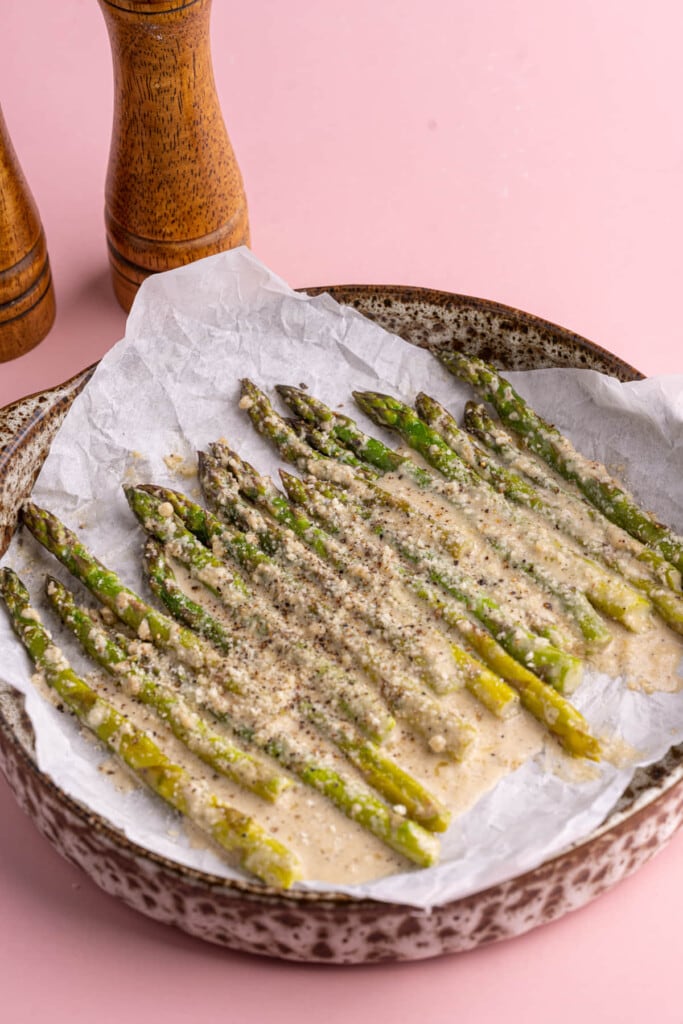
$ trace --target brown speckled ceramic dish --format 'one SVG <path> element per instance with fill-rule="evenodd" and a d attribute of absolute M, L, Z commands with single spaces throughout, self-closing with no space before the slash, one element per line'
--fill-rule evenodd
<path fill-rule="evenodd" d="M 274 891 L 248 882 L 236 883 L 185 868 L 134 845 L 108 823 L 65 795 L 36 766 L 30 725 L 18 694 L 8 683 L 0 684 L 0 765 L 21 806 L 60 853 L 79 866 L 107 892 L 154 919 L 180 927 L 191 934 L 237 950 L 296 960 L 347 963 L 416 959 L 466 950 L 481 944 L 516 935 L 580 907 L 646 862 L 671 836 L 683 820 L 683 746 L 672 749 L 660 763 L 637 773 L 634 782 L 602 827 L 584 841 L 528 873 L 426 913 L 414 908 L 334 895 Z M 532 316 L 491 302 L 422 289 L 379 286 L 349 286 L 324 289 L 418 346 L 463 348 L 481 354 L 505 369 L 554 365 L 590 367 L 629 380 L 640 376 L 632 367 L 574 334 Z M 21 501 L 27 496 L 54 434 L 78 391 L 88 382 L 89 370 L 62 386 L 0 410 L 0 550 L 7 546 Z"/>

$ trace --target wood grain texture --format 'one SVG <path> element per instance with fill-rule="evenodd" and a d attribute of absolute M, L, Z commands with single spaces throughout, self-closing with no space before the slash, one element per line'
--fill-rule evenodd
<path fill-rule="evenodd" d="M 18 161 L 2 113 L 0 109 L 0 361 L 6 361 L 21 355 L 35 346 L 45 337 L 53 323 L 55 314 L 55 302 L 45 237 L 37 207 Z"/>
<path fill-rule="evenodd" d="M 105 223 L 115 292 L 122 306 L 128 310 L 140 284 L 147 276 L 249 242 L 248 212 L 241 174 L 224 123 L 217 97 L 211 59 L 209 28 L 211 0 L 98 0 L 109 32 L 114 70 L 114 118 L 106 186 Z"/>

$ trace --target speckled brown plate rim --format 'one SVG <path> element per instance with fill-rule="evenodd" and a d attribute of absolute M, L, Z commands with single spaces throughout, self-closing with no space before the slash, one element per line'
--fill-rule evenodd
<path fill-rule="evenodd" d="M 402 302 L 423 300 L 445 308 L 474 308 L 485 314 L 492 313 L 501 317 L 501 327 L 508 327 L 508 320 L 515 331 L 541 328 L 553 335 L 560 337 L 568 349 L 573 349 L 580 362 L 584 362 L 583 353 L 588 352 L 618 371 L 624 380 L 642 380 L 646 375 L 604 347 L 554 322 L 517 308 L 488 299 L 435 289 L 404 285 L 385 285 L 344 284 L 328 286 L 315 286 L 297 289 L 310 295 L 328 293 L 339 303 L 357 308 L 361 301 L 367 301 L 368 296 L 376 296 L 389 310 L 397 298 Z M 495 363 L 495 350 L 490 349 L 491 361 Z M 482 358 L 488 358 L 482 350 Z"/>
<path fill-rule="evenodd" d="M 181 880 L 195 880 L 205 888 L 228 890 L 265 904 L 283 903 L 352 906 L 360 909 L 403 909 L 404 905 L 336 893 L 302 891 L 295 889 L 285 891 L 246 881 L 228 879 L 185 866 L 137 844 L 105 819 L 68 795 L 32 761 L 14 735 L 13 726 L 0 710 L 0 726 L 10 741 L 24 768 L 49 789 L 90 827 L 115 844 L 122 844 L 133 854 L 158 865 Z M 400 304 L 425 302 L 448 308 L 473 308 L 509 319 L 515 330 L 521 328 L 545 329 L 581 358 L 582 352 L 588 351 L 609 366 L 624 379 L 644 379 L 642 373 L 604 348 L 557 324 L 515 308 L 489 300 L 433 289 L 400 285 L 349 285 L 307 287 L 298 290 L 311 295 L 327 292 L 338 302 L 358 308 L 369 296 L 374 297 L 389 310 L 396 300 Z M 650 810 L 651 805 L 678 783 L 683 775 L 682 767 L 660 779 L 658 785 L 648 788 L 623 811 L 613 811 L 601 826 L 584 839 L 528 870 L 503 880 L 522 884 L 542 867 L 562 859 L 568 852 L 591 846 L 597 838 Z M 58 391 L 73 388 L 72 399 L 84 388 L 98 364 L 93 364 L 59 385 L 30 394 L 0 409 L 0 417 L 32 400 L 46 398 Z M 43 415 L 42 410 L 37 410 L 11 444 L 0 450 L 0 464 L 12 455 L 20 446 L 28 431 L 39 425 Z M 444 907 L 496 890 L 502 881 L 464 897 L 440 905 Z"/>

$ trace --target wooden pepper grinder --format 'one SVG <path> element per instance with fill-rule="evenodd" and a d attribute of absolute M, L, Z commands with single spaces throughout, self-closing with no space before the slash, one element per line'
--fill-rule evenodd
<path fill-rule="evenodd" d="M 147 276 L 249 242 L 247 205 L 241 175 L 227 134 L 216 92 L 211 60 L 209 28 L 211 0 L 98 0 L 109 32 L 114 68 L 114 119 L 106 187 L 105 221 L 114 288 L 121 305 L 128 311 L 140 284 Z"/>
<path fill-rule="evenodd" d="M 43 340 L 53 324 L 55 313 L 55 301 L 45 237 L 37 208 L 16 156 L 0 108 L 0 361 L 6 361 L 22 355 Z"/>

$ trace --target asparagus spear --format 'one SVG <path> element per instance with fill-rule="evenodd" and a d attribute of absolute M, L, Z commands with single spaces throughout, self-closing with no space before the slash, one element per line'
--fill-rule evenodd
<path fill-rule="evenodd" d="M 435 399 L 422 392 L 417 395 L 415 402 L 415 409 L 421 421 L 437 433 L 447 447 L 480 476 L 512 500 L 543 514 L 545 510 L 545 503 L 537 491 L 522 477 L 509 469 L 498 464 L 463 430 L 459 427 L 454 417 Z M 446 453 L 448 461 L 450 456 Z"/>
<path fill-rule="evenodd" d="M 142 671 L 123 646 L 124 638 L 119 643 L 113 633 L 92 619 L 85 609 L 78 606 L 72 593 L 56 579 L 48 577 L 46 590 L 49 601 L 64 623 L 75 635 L 88 655 L 105 669 L 132 697 L 151 708 L 189 750 L 219 773 L 225 775 L 241 786 L 270 801 L 274 801 L 291 783 L 288 778 L 275 770 L 264 761 L 241 749 L 212 728 L 209 722 L 174 688 Z"/>
<path fill-rule="evenodd" d="M 443 438 L 406 405 L 393 397 L 373 392 L 355 392 L 354 396 L 361 407 L 375 422 L 394 429 L 432 465 L 448 479 L 464 486 L 470 490 L 477 489 L 484 493 L 487 502 L 495 501 L 498 495 L 496 490 L 465 463 Z M 560 546 L 553 538 L 550 543 L 555 560 L 561 568 L 564 562 L 580 577 L 586 594 L 594 606 L 635 633 L 649 628 L 651 605 L 645 597 L 618 577 L 604 569 L 591 559 Z M 609 641 L 599 619 L 592 618 L 585 607 L 578 607 L 578 623 L 588 634 L 587 639 L 599 645 Z M 530 502 L 538 504 L 530 489 L 521 481 L 515 485 L 502 479 L 506 472 L 502 470 L 495 474 L 496 488 L 506 493 L 506 488 L 518 501 L 531 492 Z M 526 531 L 534 525 L 539 533 L 541 528 L 510 508 L 507 518 Z M 479 458 L 478 470 L 483 472 L 484 462 Z M 560 597 L 567 602 L 566 588 Z"/>
<path fill-rule="evenodd" d="M 288 888 L 301 877 L 301 867 L 295 855 L 262 828 L 255 820 L 221 801 L 204 785 L 193 779 L 185 768 L 171 761 L 148 735 L 135 727 L 110 703 L 102 698 L 74 672 L 41 623 L 35 610 L 30 606 L 28 593 L 16 574 L 7 567 L 0 570 L 0 592 L 6 605 L 14 628 L 38 668 L 43 672 L 46 682 L 93 733 L 115 754 L 128 765 L 139 779 L 175 809 L 189 818 L 226 850 L 237 854 L 241 867 L 268 884 Z"/>
<path fill-rule="evenodd" d="M 472 400 L 467 400 L 463 420 L 466 429 L 472 437 L 476 438 L 485 449 L 494 454 L 508 467 L 522 474 L 524 478 L 546 492 L 561 494 L 562 498 L 574 506 L 578 503 L 593 520 L 600 518 L 597 510 L 582 497 L 571 491 L 566 485 L 560 486 L 561 478 L 555 474 L 540 461 L 519 445 L 513 434 L 506 429 L 500 420 L 494 420 L 489 414 L 485 406 Z M 638 544 L 630 536 L 623 532 L 630 544 Z"/>
<path fill-rule="evenodd" d="M 468 400 L 465 406 L 464 423 L 467 431 L 509 468 L 533 484 L 545 501 L 552 501 L 555 510 L 566 509 L 569 515 L 575 515 L 584 523 L 593 524 L 602 531 L 604 538 L 603 555 L 610 565 L 623 566 L 619 556 L 626 554 L 643 564 L 642 571 L 651 573 L 652 580 L 676 592 L 681 591 L 681 574 L 662 556 L 626 532 L 623 528 L 612 523 L 583 497 L 559 482 L 560 478 L 544 467 L 543 463 L 518 446 L 513 436 L 500 421 L 494 421 L 483 405 Z M 631 570 L 627 577 L 637 583 L 636 574 Z"/>
<path fill-rule="evenodd" d="M 325 458 L 300 439 L 292 426 L 276 413 L 266 395 L 251 381 L 245 378 L 240 382 L 242 394 L 240 405 L 248 414 L 261 433 L 270 440 L 289 462 L 295 465 L 303 472 L 311 472 L 311 462 L 319 463 L 317 472 L 324 475 L 327 470 L 338 476 L 340 472 L 338 464 L 332 460 Z M 341 459 L 352 467 L 356 467 L 358 461 L 342 454 Z"/>
<path fill-rule="evenodd" d="M 374 580 L 365 566 L 351 564 L 342 549 L 335 545 L 331 537 L 306 519 L 267 478 L 262 477 L 227 447 L 214 445 L 218 460 L 206 455 L 201 461 L 200 480 L 207 501 L 231 524 L 242 518 L 258 538 L 259 545 L 287 570 L 321 588 L 328 598 L 336 600 L 351 613 L 364 621 L 396 649 L 400 649 L 413 663 L 420 660 L 424 631 L 422 625 L 408 628 L 392 594 L 384 588 L 379 596 L 370 585 Z M 460 543 L 449 531 L 441 530 L 434 520 L 428 518 L 426 525 L 452 557 L 460 556 Z M 382 491 L 389 507 L 398 508 L 411 522 L 414 516 L 409 504 Z M 366 595 L 360 599 L 352 584 L 365 585 Z M 242 512 L 245 501 L 239 490 L 249 499 L 248 511 Z M 295 533 L 300 542 L 291 537 Z"/>
<path fill-rule="evenodd" d="M 328 608 L 318 596 L 297 583 L 259 549 L 250 544 L 245 536 L 227 526 L 215 517 L 183 496 L 173 492 L 173 500 L 178 510 L 186 510 L 186 525 L 197 530 L 199 540 L 210 543 L 230 557 L 239 559 L 240 566 L 250 572 L 258 572 L 258 580 L 266 587 L 276 608 L 284 606 L 288 610 L 297 605 L 317 622 L 324 631 L 321 638 L 349 651 L 380 688 L 382 695 L 394 712 L 402 715 L 413 728 L 422 735 L 432 749 L 437 749 L 451 757 L 460 758 L 474 738 L 475 732 L 472 726 L 455 713 L 444 710 L 432 696 L 422 689 L 406 674 L 397 672 L 390 666 L 388 656 L 381 652 L 362 635 L 347 627 L 339 609 Z M 157 497 L 140 488 L 128 488 L 126 494 L 133 510 L 147 530 L 164 542 L 169 539 L 169 519 L 160 513 L 159 506 L 163 504 Z M 188 557 L 192 547 L 191 534 L 187 531 L 179 533 L 179 523 L 172 523 L 172 529 L 179 543 L 174 552 L 179 558 Z"/>
<path fill-rule="evenodd" d="M 268 478 L 260 476 L 255 470 L 224 446 L 213 445 L 212 449 L 221 457 L 221 464 L 229 465 L 242 491 L 279 523 L 285 524 L 339 571 L 357 579 L 362 561 L 350 559 L 342 546 L 337 543 L 331 535 L 318 527 L 286 499 Z M 448 646 L 456 676 L 481 703 L 499 717 L 506 718 L 515 712 L 519 701 L 517 694 L 499 677 L 461 647 L 449 641 Z M 221 510 L 232 504 L 232 491 L 229 486 L 223 487 L 225 473 L 214 459 L 207 459 L 202 462 L 200 477 L 208 502 Z M 401 634 L 395 637 L 392 632 L 392 643 L 400 648 L 437 693 L 442 693 L 453 687 L 432 672 L 428 673 L 428 660 L 420 655 L 419 638 L 417 643 Z M 396 602 L 391 599 L 390 587 L 383 585 L 383 601 L 390 609 Z M 417 632 L 424 633 L 426 626 L 420 621 Z"/>
<path fill-rule="evenodd" d="M 596 542 L 600 516 L 595 510 L 565 490 L 560 503 L 551 501 L 528 479 L 521 475 L 511 465 L 503 466 L 497 463 L 459 427 L 449 412 L 434 399 L 424 394 L 418 394 L 415 407 L 423 421 L 434 429 L 450 448 L 507 498 L 538 513 L 554 527 L 566 533 L 592 557 L 621 575 L 629 584 L 643 590 L 662 617 L 676 632 L 683 632 L 683 599 L 662 587 L 661 582 L 642 562 L 668 566 L 666 580 L 679 575 L 676 570 L 648 549 L 648 557 L 642 559 L 642 546 L 627 534 L 623 533 L 638 560 L 637 565 L 624 549 L 623 538 L 619 538 L 622 551 L 616 551 L 603 533 Z M 607 597 L 607 605 L 601 610 L 614 609 L 614 586 L 593 571 L 594 585 L 597 589 L 597 605 Z M 476 412 L 468 402 L 470 423 L 476 423 L 477 437 L 491 437 L 491 431 L 483 432 L 487 416 L 481 406 Z M 546 473 L 543 483 L 558 491 L 557 487 Z M 636 624 L 639 620 L 638 609 L 648 610 L 636 602 Z M 593 631 L 594 622 L 587 617 L 588 630 Z M 617 603 L 617 612 L 624 607 L 623 600 Z M 504 442 L 494 442 L 499 452 Z M 526 462 L 533 466 L 532 472 L 536 467 L 527 456 Z M 628 590 L 621 593 L 628 599 Z M 524 457 L 516 448 L 516 455 Z M 581 629 L 586 637 L 586 626 Z M 631 621 L 632 613 L 624 624 Z M 618 530 L 611 524 L 611 531 Z"/>
<path fill-rule="evenodd" d="M 505 651 L 491 635 L 465 616 L 458 605 L 422 578 L 410 575 L 405 577 L 405 582 L 421 600 L 425 602 L 445 624 L 465 637 L 488 665 L 519 692 L 522 706 L 543 724 L 569 754 L 594 760 L 600 760 L 601 749 L 599 741 L 591 735 L 588 724 L 580 713 L 554 689 L 545 683 Z M 335 499 L 330 497 L 329 485 L 305 483 L 283 473 L 283 480 L 288 491 L 312 516 L 325 525 L 329 525 L 328 515 L 333 518 L 337 529 L 343 528 L 345 507 L 351 500 L 350 495 L 343 496 L 343 492 L 336 492 L 337 504 L 330 508 Z M 322 505 L 315 498 L 326 491 L 327 497 Z"/>
<path fill-rule="evenodd" d="M 468 401 L 465 414 L 465 421 L 469 431 L 483 443 L 484 449 L 460 429 L 451 414 L 433 398 L 420 393 L 416 400 L 416 408 L 422 419 L 436 430 L 447 445 L 508 498 L 539 513 L 555 527 L 566 533 L 592 556 L 616 571 L 630 583 L 649 594 L 655 594 L 663 588 L 680 592 L 680 573 L 665 559 L 607 520 L 594 508 L 576 494 L 560 487 L 543 467 L 514 445 L 513 439 L 491 420 L 483 407 Z M 680 631 L 683 627 L 683 601 L 670 624 Z M 501 465 L 490 458 L 485 447 L 499 455 L 506 465 Z"/>
<path fill-rule="evenodd" d="M 391 848 L 419 866 L 428 867 L 437 862 L 439 854 L 439 843 L 437 838 L 425 828 L 398 810 L 389 806 L 377 797 L 366 787 L 353 781 L 318 758 L 314 758 L 305 752 L 301 752 L 287 740 L 283 737 L 268 743 L 267 751 L 297 774 L 304 783 L 319 791 L 349 818 L 374 835 Z"/>
<path fill-rule="evenodd" d="M 223 653 L 228 654 L 233 650 L 234 644 L 232 636 L 223 624 L 207 613 L 204 607 L 191 599 L 179 585 L 166 559 L 162 546 L 149 537 L 143 549 L 143 564 L 150 589 L 159 599 L 173 618 L 204 638 Z"/>
<path fill-rule="evenodd" d="M 224 474 L 220 477 L 221 487 L 227 490 L 231 505 L 229 522 L 237 522 L 237 516 L 233 515 L 235 503 L 240 502 L 240 492 L 252 503 L 264 511 L 280 525 L 288 528 L 295 533 L 325 561 L 331 561 L 330 537 L 311 524 L 306 525 L 305 517 L 292 506 L 268 477 L 261 476 L 254 468 L 223 442 L 210 444 L 208 457 L 200 453 L 200 480 L 215 475 L 217 467 L 228 471 L 234 478 L 234 483 Z M 410 522 L 426 519 L 430 530 L 444 550 L 457 559 L 462 553 L 466 542 L 462 536 L 453 530 L 444 528 L 432 518 L 416 511 L 407 500 L 378 489 L 376 493 L 388 508 L 400 512 L 403 518 Z M 268 552 L 275 552 L 279 546 L 277 540 L 282 534 L 274 534 L 272 527 L 266 536 L 251 519 L 251 525 L 259 535 L 259 542 L 268 537 Z M 360 477 L 344 477 L 344 482 L 352 482 Z M 373 481 L 363 477 L 370 486 Z M 301 517 L 301 522 L 296 521 L 297 516 Z"/>
<path fill-rule="evenodd" d="M 346 724 L 341 724 L 324 708 L 308 697 L 297 702 L 297 710 L 316 725 L 358 769 L 374 789 L 391 803 L 405 807 L 408 816 L 433 831 L 443 831 L 449 823 L 449 814 L 440 802 L 420 783 L 405 772 L 373 743 Z M 169 597 L 173 615 L 192 627 L 211 632 L 214 626 L 221 626 L 206 610 L 185 596 L 179 601 L 177 593 L 182 593 L 160 544 L 150 538 L 145 547 L 145 565 L 155 593 L 165 604 Z"/>
<path fill-rule="evenodd" d="M 51 513 L 31 503 L 25 503 L 21 512 L 22 522 L 39 542 L 49 551 L 107 607 L 122 621 L 144 639 L 149 639 L 160 647 L 171 650 L 179 659 L 194 669 L 204 669 L 219 671 L 224 667 L 224 661 L 213 648 L 190 630 L 181 627 L 169 617 L 160 613 L 122 583 L 118 576 L 95 558 L 72 532 Z M 226 688 L 240 693 L 240 684 L 234 676 L 224 672 L 222 681 Z"/>
<path fill-rule="evenodd" d="M 331 410 L 319 400 L 302 389 L 278 384 L 276 389 L 287 405 L 304 421 L 320 428 L 332 438 L 338 440 L 360 458 L 362 463 L 374 467 L 382 473 L 394 472 L 402 468 L 406 461 L 402 456 L 388 448 L 380 441 L 362 432 L 351 418 Z M 286 452 L 282 451 L 283 456 L 287 458 Z M 255 421 L 258 430 L 260 426 Z M 252 423 L 255 418 L 252 414 Z"/>
<path fill-rule="evenodd" d="M 451 818 L 450 813 L 441 802 L 428 791 L 425 786 L 403 769 L 376 745 L 362 738 L 345 724 L 335 723 L 328 715 L 324 715 L 313 705 L 304 703 L 302 710 L 351 762 L 374 789 L 382 795 L 400 814 L 404 814 L 431 831 L 442 832 L 448 828 Z"/>
<path fill-rule="evenodd" d="M 365 501 L 366 495 L 362 497 L 312 478 L 304 481 L 281 470 L 280 475 L 291 501 L 306 511 L 312 520 L 321 523 L 330 534 L 340 538 L 344 545 L 354 552 L 360 562 L 374 557 L 374 546 L 362 542 L 360 537 L 344 530 L 354 522 L 352 516 L 360 516 L 366 529 L 379 544 L 391 538 L 381 514 L 375 517 L 370 502 Z M 398 568 L 399 579 L 408 590 L 440 613 L 444 602 L 450 607 L 449 625 L 463 633 L 485 662 L 503 677 L 515 679 L 518 669 L 521 673 L 527 671 L 497 643 L 488 631 L 469 618 L 461 605 L 445 596 L 437 602 L 434 596 L 438 591 L 427 585 L 424 579 L 403 567 Z"/>
<path fill-rule="evenodd" d="M 480 396 L 493 404 L 502 421 L 516 433 L 522 436 L 527 446 L 542 458 L 562 476 L 576 484 L 589 501 L 609 519 L 662 555 L 679 570 L 683 572 L 683 539 L 649 513 L 638 506 L 634 498 L 609 476 L 605 468 L 581 455 L 559 430 L 541 418 L 496 370 L 481 359 L 456 352 L 440 354 L 441 362 L 454 374 L 473 386 Z"/>

